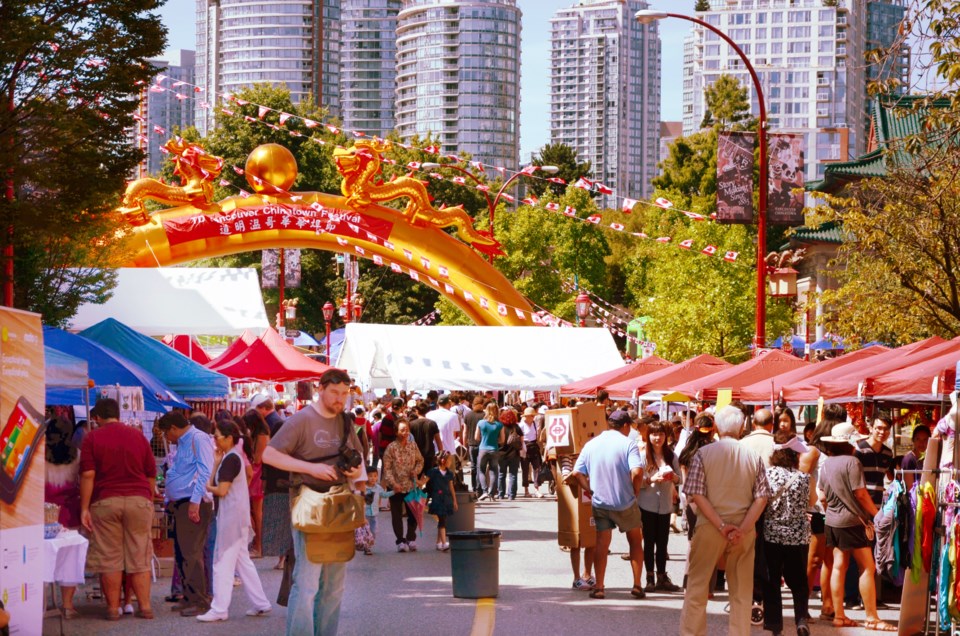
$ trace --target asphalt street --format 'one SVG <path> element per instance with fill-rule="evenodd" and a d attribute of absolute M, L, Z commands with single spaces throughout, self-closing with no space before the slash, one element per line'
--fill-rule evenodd
<path fill-rule="evenodd" d="M 601 634 L 608 636 L 646 634 L 677 634 L 683 594 L 649 594 L 645 600 L 634 600 L 629 594 L 631 583 L 629 564 L 619 558 L 627 546 L 624 536 L 615 534 L 608 568 L 606 600 L 591 600 L 587 593 L 570 589 L 573 580 L 568 553 L 559 550 L 556 538 L 557 506 L 554 498 L 519 498 L 514 501 L 479 504 L 476 517 L 477 529 L 497 529 L 503 533 L 499 554 L 499 596 L 495 599 L 477 601 L 452 597 L 451 554 L 436 552 L 436 523 L 428 516 L 417 553 L 396 553 L 388 513 L 380 512 L 378 540 L 373 557 L 359 553 L 349 565 L 339 633 L 344 636 L 496 634 L 500 635 L 543 634 L 554 636 Z M 170 612 L 163 598 L 169 591 L 169 578 L 161 578 L 152 587 L 152 600 L 157 616 L 152 622 L 128 616 L 117 622 L 103 620 L 104 607 L 99 600 L 87 599 L 83 589 L 78 591 L 76 605 L 82 617 L 64 623 L 64 633 L 74 635 L 168 636 L 172 634 L 244 636 L 266 634 L 278 636 L 284 633 L 286 609 L 277 605 L 269 616 L 257 618 L 243 616 L 248 606 L 242 588 L 235 588 L 229 621 L 207 624 Z M 682 580 L 687 543 L 685 535 L 671 535 L 668 574 L 678 585 Z M 708 605 L 708 629 L 711 634 L 727 634 L 726 593 L 719 593 Z M 275 601 L 282 573 L 273 569 L 276 558 L 255 560 L 268 597 Z M 814 636 L 843 636 L 872 633 L 860 628 L 835 629 L 827 623 L 818 622 L 810 626 Z M 792 605 L 785 590 L 786 634 L 793 634 Z M 48 618 L 44 624 L 44 636 L 59 634 L 59 621 Z M 879 612 L 889 623 L 897 620 L 898 606 Z M 865 613 L 850 610 L 849 617 L 862 622 Z M 813 615 L 819 614 L 819 600 L 810 602 Z M 753 635 L 770 634 L 755 626 Z"/>

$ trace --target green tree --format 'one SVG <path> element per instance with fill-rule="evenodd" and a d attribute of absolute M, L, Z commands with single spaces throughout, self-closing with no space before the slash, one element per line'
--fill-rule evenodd
<path fill-rule="evenodd" d="M 114 277 L 89 268 L 119 258 L 114 235 L 118 220 L 113 212 L 126 181 L 142 156 L 129 142 L 127 130 L 132 125 L 141 83 L 149 82 L 155 70 L 146 60 L 162 53 L 166 33 L 155 12 L 161 3 L 151 0 L 127 0 L 109 3 L 86 2 L 81 0 L 13 0 L 0 3 L 0 22 L 4 31 L 0 43 L 0 88 L 8 103 L 0 112 L 0 172 L 13 194 L 0 200 L 0 247 L 13 246 L 15 306 L 41 313 L 49 323 L 62 324 L 82 302 L 107 299 Z"/>
<path fill-rule="evenodd" d="M 566 184 L 571 184 L 581 177 L 591 177 L 591 161 L 582 162 L 578 161 L 576 152 L 571 146 L 561 143 L 552 143 L 544 145 L 532 158 L 531 164 L 538 166 L 554 166 L 559 169 L 557 173 L 540 179 L 528 180 L 528 188 L 540 198 L 548 189 L 558 197 L 563 195 L 566 190 L 566 185 L 551 183 L 545 179 L 550 176 L 562 179 Z M 543 177 L 545 173 L 538 175 Z"/>
<path fill-rule="evenodd" d="M 747 88 L 740 83 L 738 79 L 730 75 L 723 74 L 711 85 L 707 87 L 704 92 L 705 113 L 701 128 L 716 127 L 722 130 L 742 130 L 754 128 L 755 124 L 751 122 L 749 95 Z"/>
<path fill-rule="evenodd" d="M 709 0 L 695 0 L 694 11 L 697 12 L 706 12 L 711 10 L 710 4 Z"/>

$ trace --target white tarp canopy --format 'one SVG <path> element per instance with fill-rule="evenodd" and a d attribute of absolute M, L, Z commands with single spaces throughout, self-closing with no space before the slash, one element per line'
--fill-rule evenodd
<path fill-rule="evenodd" d="M 83 330 L 108 318 L 114 318 L 144 335 L 159 336 L 174 334 L 197 335 L 239 335 L 248 329 L 259 333 L 268 328 L 269 324 L 261 295 L 257 270 L 252 268 L 123 268 L 117 270 L 118 278 L 112 297 L 102 305 L 89 303 L 81 306 L 69 327 L 71 331 Z"/>
<path fill-rule="evenodd" d="M 432 389 L 461 390 L 557 390 L 561 386 L 624 364 L 612 336 L 606 329 L 592 328 L 443 326 L 407 326 L 348 323 L 345 340 L 336 366 L 347 370 L 360 386 L 369 389 L 427 390 Z"/>

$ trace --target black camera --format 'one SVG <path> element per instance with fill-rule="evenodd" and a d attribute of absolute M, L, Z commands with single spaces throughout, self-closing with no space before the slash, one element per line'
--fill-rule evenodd
<path fill-rule="evenodd" d="M 362 464 L 363 459 L 360 452 L 352 448 L 348 447 L 342 450 L 339 456 L 335 467 L 342 473 L 348 472 Z"/>

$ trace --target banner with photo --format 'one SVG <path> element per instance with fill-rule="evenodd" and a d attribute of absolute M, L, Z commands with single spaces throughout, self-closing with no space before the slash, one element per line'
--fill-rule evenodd
<path fill-rule="evenodd" d="M 721 223 L 739 223 L 748 224 L 753 223 L 753 174 L 755 133 L 733 132 L 720 132 L 718 136 L 717 175 L 717 221 Z"/>
<path fill-rule="evenodd" d="M 262 250 L 261 270 L 262 278 L 262 288 L 274 289 L 278 287 L 279 261 L 279 249 Z M 284 254 L 284 288 L 296 288 L 301 285 L 300 249 L 285 249 Z"/>
<path fill-rule="evenodd" d="M 804 136 L 796 134 L 772 134 L 769 139 L 767 220 L 769 224 L 796 226 L 804 224 L 804 152 L 803 148 Z"/>

